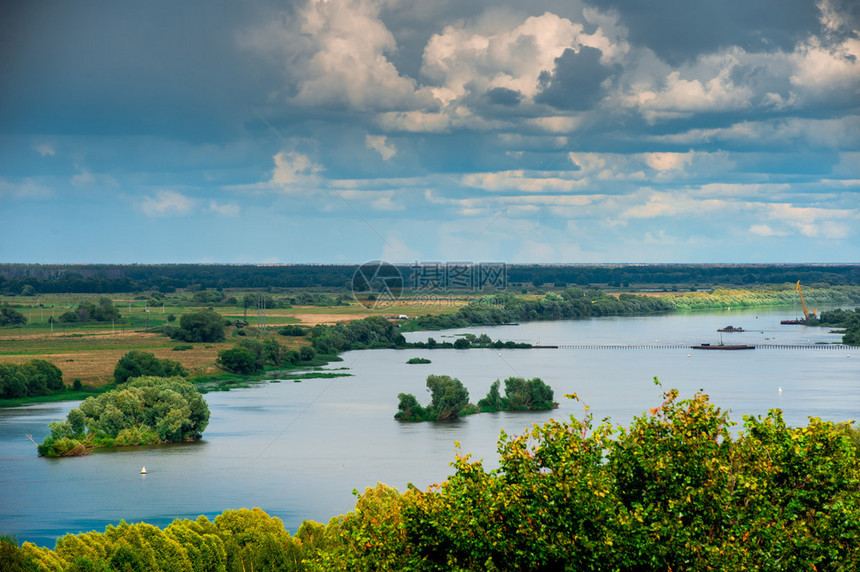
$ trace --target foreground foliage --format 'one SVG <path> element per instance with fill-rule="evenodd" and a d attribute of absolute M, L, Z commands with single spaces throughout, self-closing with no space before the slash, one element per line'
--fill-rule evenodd
<path fill-rule="evenodd" d="M 115 390 L 84 400 L 79 407 L 70 411 L 65 421 L 50 423 L 50 433 L 38 447 L 39 455 L 53 457 L 85 454 L 95 447 L 127 446 L 198 439 L 208 424 L 209 416 L 208 406 L 200 393 L 194 385 L 182 378 L 141 377 L 132 380 Z"/>
<path fill-rule="evenodd" d="M 54 550 L 3 540 L 2 559 L 22 569 L 55 570 L 133 569 L 138 570 L 674 570 L 856 570 L 860 565 L 860 467 L 853 428 L 812 418 L 806 427 L 788 427 L 777 409 L 762 417 L 744 417 L 744 428 L 736 433 L 728 416 L 701 394 L 682 401 L 675 390 L 664 393 L 664 402 L 623 429 L 604 422 L 594 427 L 591 416 L 548 422 L 519 436 L 502 435 L 499 442 L 500 466 L 490 472 L 467 455 L 457 454 L 450 479 L 425 491 L 411 487 L 403 493 L 381 484 L 366 490 L 356 501 L 355 510 L 322 525 L 306 521 L 294 537 L 285 531 L 281 522 L 257 510 L 227 511 L 214 520 L 178 520 L 163 530 L 145 524 L 110 526 L 103 532 L 61 537 Z"/>

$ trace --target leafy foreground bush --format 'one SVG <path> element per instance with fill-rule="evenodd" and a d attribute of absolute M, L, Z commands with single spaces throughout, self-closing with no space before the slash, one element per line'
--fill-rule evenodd
<path fill-rule="evenodd" d="M 203 397 L 194 385 L 182 378 L 141 377 L 132 380 L 119 388 L 83 401 L 79 408 L 69 411 L 66 421 L 50 423 L 50 433 L 38 447 L 39 455 L 52 457 L 82 455 L 97 447 L 129 446 L 198 439 L 208 424 L 210 411 Z"/>
<path fill-rule="evenodd" d="M 499 469 L 488 471 L 467 456 L 456 455 L 454 476 L 424 492 L 411 487 L 403 493 L 381 484 L 359 496 L 354 511 L 333 519 L 325 526 L 305 521 L 294 538 L 284 531 L 281 522 L 257 510 L 226 511 L 212 522 L 177 520 L 163 531 L 146 524 L 111 526 L 104 532 L 61 537 L 53 551 L 31 545 L 4 547 L 3 553 L 44 570 L 136 569 L 147 570 L 692 570 L 857 570 L 860 566 L 860 469 L 852 428 L 811 418 L 807 427 L 787 427 L 777 409 L 762 417 L 745 417 L 744 430 L 733 436 L 727 414 L 712 405 L 704 394 L 679 402 L 677 391 L 669 391 L 660 406 L 635 419 L 627 429 L 614 428 L 607 422 L 593 428 L 591 415 L 565 422 L 550 421 L 516 438 L 501 434 Z"/>

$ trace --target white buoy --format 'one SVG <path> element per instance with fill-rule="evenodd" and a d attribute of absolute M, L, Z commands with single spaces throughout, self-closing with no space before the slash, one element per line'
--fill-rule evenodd
<path fill-rule="evenodd" d="M 147 474 L 147 470 L 146 470 L 145 466 L 141 468 L 140 474 L 143 475 Z"/>
<path fill-rule="evenodd" d="M 782 389 L 780 386 L 778 389 L 778 393 L 781 394 L 783 390 Z"/>

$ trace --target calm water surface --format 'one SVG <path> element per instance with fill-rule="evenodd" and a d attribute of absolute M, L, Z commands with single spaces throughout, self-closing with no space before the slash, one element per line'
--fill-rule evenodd
<path fill-rule="evenodd" d="M 685 398 L 701 388 L 738 422 L 743 414 L 765 414 L 769 408 L 781 408 L 789 424 L 804 425 L 809 415 L 839 421 L 860 418 L 860 351 L 848 358 L 844 350 L 759 350 L 735 352 L 712 352 L 684 349 L 548 350 L 379 350 L 348 352 L 331 368 L 348 367 L 352 377 L 261 384 L 252 388 L 206 394 L 212 416 L 203 440 L 197 443 L 101 452 L 83 458 L 40 459 L 26 434 L 41 442 L 51 420 L 62 419 L 77 401 L 0 410 L 0 533 L 51 547 L 62 533 L 101 530 L 110 523 L 145 521 L 162 527 L 177 518 L 195 518 L 202 513 L 212 518 L 226 509 L 256 506 L 281 519 L 293 531 L 305 518 L 323 522 L 354 507 L 353 491 L 381 481 L 402 489 L 410 482 L 422 488 L 448 476 L 456 442 L 490 467 L 496 466 L 496 440 L 501 429 L 516 434 L 533 423 L 582 414 L 582 406 L 560 396 L 576 391 L 598 420 L 608 416 L 621 425 L 663 400 L 651 380 L 658 375 L 665 388 L 678 388 Z M 730 324 L 748 331 L 722 335 L 726 343 L 776 344 L 838 342 L 841 337 L 825 329 L 778 325 L 787 313 L 761 309 L 750 311 L 531 323 L 515 326 L 408 334 L 412 341 L 432 336 L 441 341 L 458 332 L 488 333 L 492 338 L 545 344 L 675 344 L 720 343 L 717 328 Z M 473 403 L 485 395 L 492 381 L 512 376 L 540 377 L 554 388 L 561 407 L 553 412 L 481 414 L 450 424 L 400 424 L 393 419 L 399 392 L 414 393 L 422 403 L 430 399 L 423 383 L 430 373 L 455 375 L 468 387 Z M 407 365 L 404 361 L 413 356 L 429 357 L 431 365 Z"/>

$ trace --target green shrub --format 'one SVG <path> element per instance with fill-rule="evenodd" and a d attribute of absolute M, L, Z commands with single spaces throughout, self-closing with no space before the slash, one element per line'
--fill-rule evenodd
<path fill-rule="evenodd" d="M 242 346 L 236 346 L 232 348 L 219 351 L 216 363 L 221 367 L 229 372 L 246 375 L 262 371 L 263 367 L 253 352 L 247 348 Z"/>
<path fill-rule="evenodd" d="M 32 396 L 48 395 L 65 389 L 61 370 L 51 363 L 40 359 L 34 359 L 22 364 L 0 364 L 0 398 L 18 398 Z"/>
<path fill-rule="evenodd" d="M 223 342 L 226 338 L 224 320 L 221 315 L 210 309 L 183 314 L 180 320 L 180 327 L 171 331 L 171 337 L 182 341 L 196 343 L 210 343 Z"/>
<path fill-rule="evenodd" d="M 85 454 L 93 447 L 105 447 L 198 439 L 208 424 L 210 410 L 195 386 L 182 378 L 140 377 L 129 381 L 122 387 L 85 400 L 78 407 L 71 410 L 64 422 L 54 422 L 49 425 L 50 433 L 38 447 L 39 454 L 46 456 L 61 456 Z"/>
<path fill-rule="evenodd" d="M 189 374 L 178 361 L 157 358 L 153 353 L 140 350 L 132 350 L 127 353 L 118 361 L 114 371 L 114 380 L 117 385 L 124 383 L 129 379 L 143 376 L 170 377 L 178 376 L 184 377 Z"/>
<path fill-rule="evenodd" d="M 9 326 L 22 325 L 27 323 L 27 319 L 25 315 L 18 311 L 13 309 L 7 304 L 0 304 L 0 327 L 5 326 Z"/>

